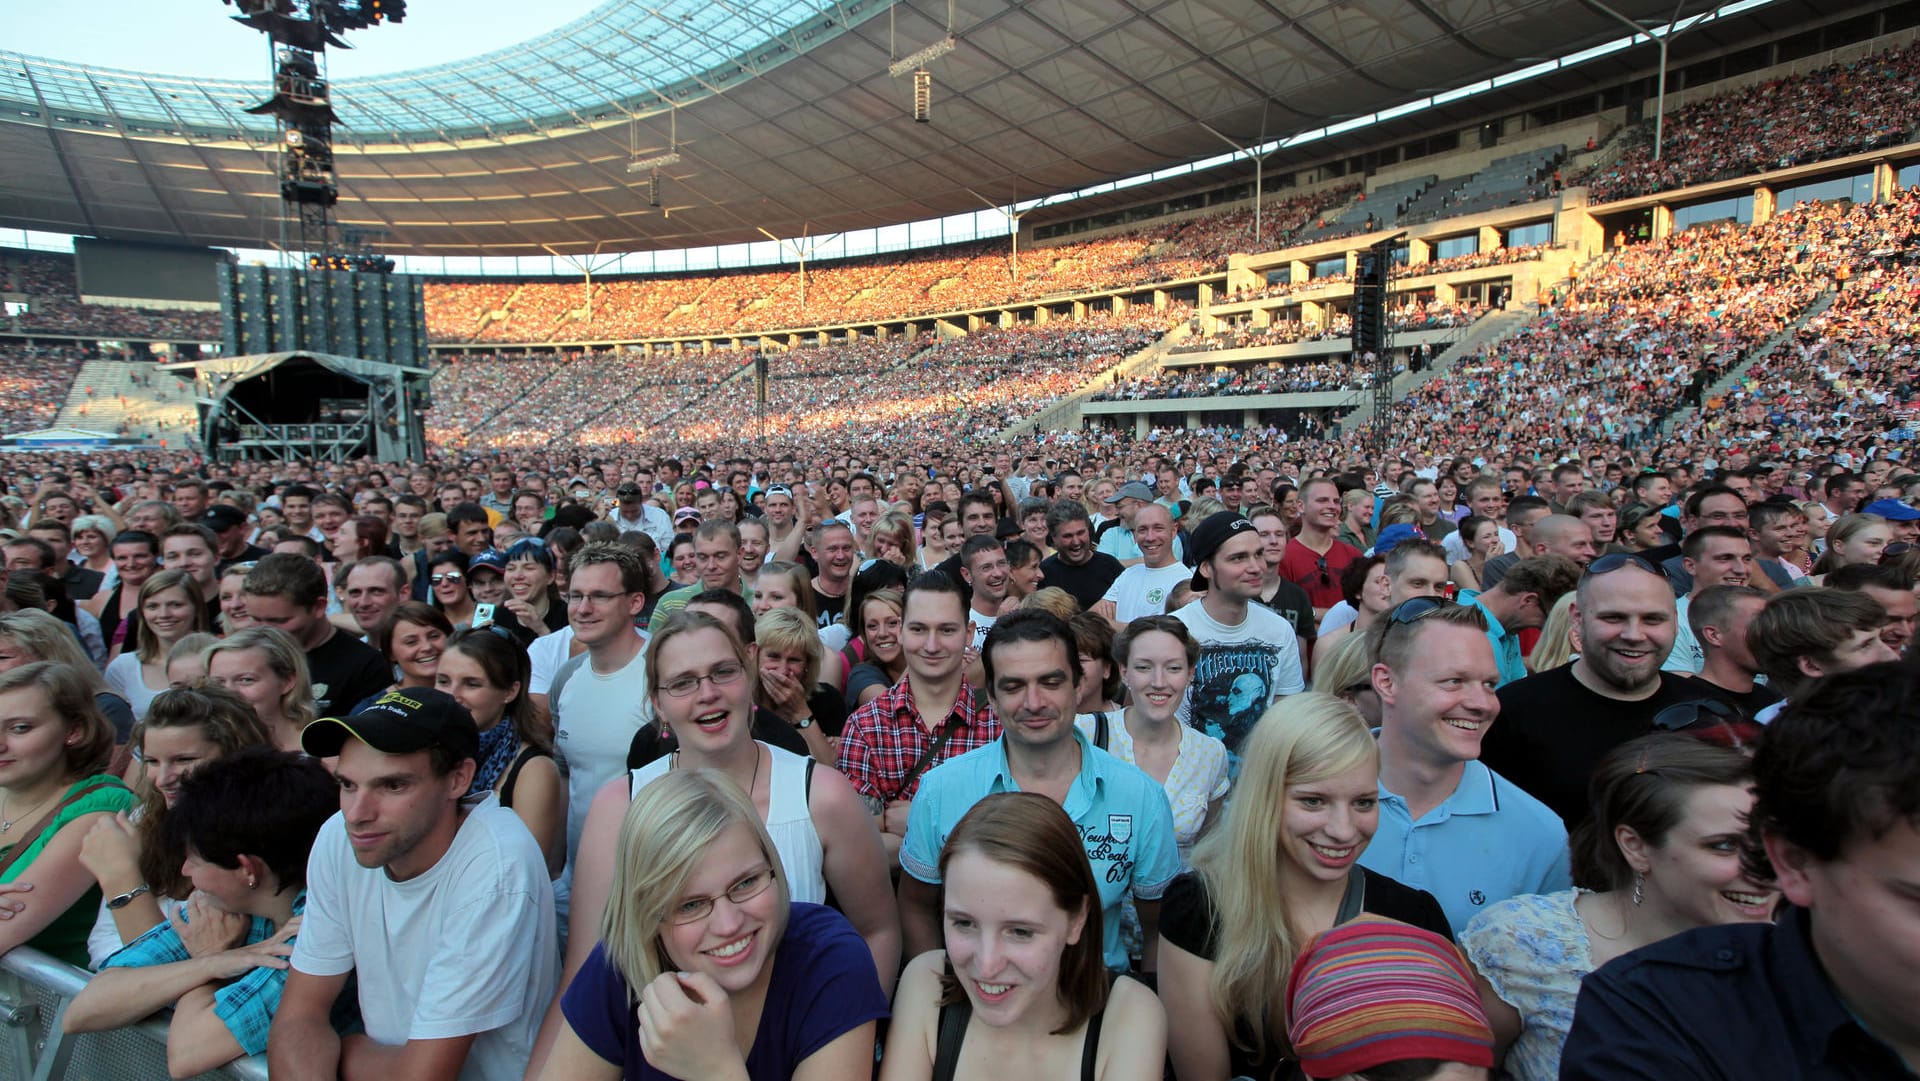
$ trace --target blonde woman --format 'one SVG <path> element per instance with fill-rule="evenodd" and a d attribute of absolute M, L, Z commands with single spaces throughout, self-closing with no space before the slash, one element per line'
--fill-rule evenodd
<path fill-rule="evenodd" d="M 130 644 L 132 648 L 110 661 L 103 675 L 109 688 L 130 702 L 136 720 L 143 715 L 154 697 L 171 687 L 166 671 L 167 656 L 174 643 L 191 633 L 209 631 L 203 595 L 196 581 L 183 570 L 161 570 L 146 580 L 139 589 L 137 607 L 139 618 Z"/>
<path fill-rule="evenodd" d="M 749 648 L 755 668 L 754 704 L 772 713 L 798 730 L 813 759 L 831 767 L 837 758 L 833 742 L 840 734 L 846 719 L 846 708 L 839 692 L 819 682 L 826 655 L 815 622 L 795 608 L 778 608 L 760 615 L 754 626 L 755 642 Z"/>
<path fill-rule="evenodd" d="M 1159 994 L 1168 1014 L 1170 1058 L 1179 1081 L 1215 1081 L 1232 1076 L 1267 1077 L 1284 1074 L 1289 1055 L 1286 981 L 1294 959 L 1313 937 L 1365 911 L 1452 937 L 1451 927 L 1433 897 L 1362 868 L 1357 863 L 1378 826 L 1378 748 L 1371 734 L 1353 707 L 1326 693 L 1310 692 L 1278 701 L 1263 715 L 1243 744 L 1241 770 L 1220 826 L 1201 839 L 1194 853 L 1194 870 L 1175 879 L 1163 901 L 1160 919 Z"/>
<path fill-rule="evenodd" d="M 559 1000 L 563 1024 L 534 1076 L 547 1081 L 615 1081 L 623 1077 L 737 1078 L 830 1081 L 871 1076 L 878 1019 L 889 1012 L 871 954 L 847 920 L 827 906 L 790 901 L 782 860 L 752 801 L 719 770 L 671 772 L 638 791 L 621 819 L 600 938 Z"/>
<path fill-rule="evenodd" d="M 1571 606 L 1576 598 L 1574 593 L 1570 592 L 1561 597 L 1550 611 L 1541 629 L 1539 638 L 1532 653 L 1524 661 L 1529 672 L 1543 672 L 1567 664 L 1575 658 L 1571 635 Z"/>
<path fill-rule="evenodd" d="M 135 720 L 129 703 L 117 693 L 109 689 L 80 644 L 71 627 L 44 610 L 28 608 L 0 615 L 0 673 L 38 661 L 50 661 L 69 666 L 88 680 L 94 691 L 96 706 L 114 729 L 116 746 L 124 747 L 131 735 Z M 117 757 L 116 767 L 125 765 Z"/>
<path fill-rule="evenodd" d="M 290 636 L 276 628 L 256 627 L 235 632 L 208 649 L 205 655 L 208 678 L 214 685 L 233 691 L 252 706 L 275 747 L 284 750 L 300 750 L 299 732 L 315 719 L 315 707 L 304 653 Z"/>

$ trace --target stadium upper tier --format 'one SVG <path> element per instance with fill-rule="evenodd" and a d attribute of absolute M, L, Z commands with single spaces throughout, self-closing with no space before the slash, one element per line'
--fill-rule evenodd
<path fill-rule="evenodd" d="M 1331 132 L 1313 144 L 1314 160 L 1361 150 L 1369 142 L 1479 124 L 1490 111 L 1514 111 L 1642 76 L 1650 49 L 1598 49 L 1626 33 L 1611 12 L 1656 24 L 1677 14 L 1670 0 L 1449 0 L 1252 4 L 1239 0 L 1040 0 L 1015 5 L 994 0 L 768 0 L 723 4 L 616 0 L 550 35 L 469 60 L 395 75 L 341 79 L 332 87 L 341 224 L 368 232 L 381 251 L 429 255 L 584 254 L 738 243 L 900 225 L 1086 187 L 1220 157 L 1225 151 L 1423 102 L 1428 106 L 1376 130 Z M 243 110 L 266 97 L 266 71 L 258 83 L 132 72 L 0 51 L 0 158 L 9 164 L 0 225 L 136 240 L 252 247 L 280 232 L 275 131 Z M 1676 61 L 1817 18 L 1825 6 L 1810 0 L 1774 0 L 1685 34 Z M 911 80 L 889 74 L 891 63 L 953 34 L 957 47 L 927 64 L 933 82 L 931 123 L 914 122 Z M 647 172 L 629 173 L 630 161 L 667 155 L 660 206 L 649 206 Z M 1715 10 L 1718 0 L 1682 0 L 1679 15 Z M 220 19 L 218 7 L 177 16 Z M 406 35 L 406 25 L 356 32 Z"/>

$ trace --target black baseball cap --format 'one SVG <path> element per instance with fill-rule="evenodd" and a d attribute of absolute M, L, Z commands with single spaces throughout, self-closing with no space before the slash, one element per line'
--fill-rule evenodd
<path fill-rule="evenodd" d="M 1207 517 L 1191 534 L 1189 548 L 1194 560 L 1195 571 L 1190 581 L 1191 588 L 1200 591 L 1207 589 L 1206 567 L 1209 561 L 1228 540 L 1243 533 L 1257 532 L 1255 526 L 1247 519 L 1232 511 L 1221 511 Z"/>
<path fill-rule="evenodd" d="M 246 524 L 247 520 L 246 514 L 238 508 L 224 504 L 213 504 L 204 511 L 198 520 L 199 524 L 217 533 Z"/>
<path fill-rule="evenodd" d="M 301 732 L 301 746 L 308 755 L 324 758 L 338 755 L 349 736 L 385 754 L 407 754 L 438 747 L 453 752 L 457 758 L 477 758 L 480 740 L 477 726 L 469 711 L 446 693 L 427 687 L 405 687 L 385 693 L 344 718 L 323 718 L 310 723 Z"/>

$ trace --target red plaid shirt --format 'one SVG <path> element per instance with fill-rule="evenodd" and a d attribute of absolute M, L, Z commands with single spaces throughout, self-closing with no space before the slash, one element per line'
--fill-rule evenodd
<path fill-rule="evenodd" d="M 942 762 L 993 741 L 1001 735 L 1001 726 L 988 707 L 975 705 L 973 688 L 962 678 L 953 710 L 936 725 L 925 724 L 914 703 L 909 674 L 858 710 L 848 719 L 839 742 L 838 768 L 869 803 L 912 798 L 927 771 Z M 907 774 L 937 739 L 940 728 L 951 723 L 955 730 L 911 784 L 901 788 Z"/>

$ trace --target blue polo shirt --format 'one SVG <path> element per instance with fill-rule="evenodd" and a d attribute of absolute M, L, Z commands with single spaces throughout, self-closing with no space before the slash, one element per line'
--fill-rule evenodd
<path fill-rule="evenodd" d="M 1454 793 L 1415 823 L 1405 800 L 1380 785 L 1379 826 L 1359 862 L 1372 870 L 1435 896 L 1453 927 L 1465 928 L 1483 907 L 1517 895 L 1554 892 L 1571 888 L 1568 836 L 1560 818 L 1549 808 L 1477 761 L 1468 761 Z"/>
<path fill-rule="evenodd" d="M 1524 678 L 1530 674 L 1526 669 L 1520 641 L 1517 635 L 1508 633 L 1494 613 L 1481 603 L 1477 592 L 1469 591 L 1462 594 L 1460 603 L 1477 607 L 1485 618 L 1488 625 L 1487 634 L 1500 674 L 1499 687 Z"/>
<path fill-rule="evenodd" d="M 1144 772 L 1093 746 L 1077 728 L 1071 734 L 1081 750 L 1081 767 L 1062 805 L 1080 833 L 1101 896 L 1104 961 L 1109 968 L 1123 970 L 1129 966 L 1128 952 L 1121 940 L 1122 906 L 1129 897 L 1136 901 L 1157 901 L 1180 869 L 1171 807 L 1163 788 Z M 986 795 L 1019 790 L 1009 767 L 1004 737 L 942 763 L 925 773 L 911 807 L 907 832 L 900 850 L 901 869 L 924 883 L 940 885 L 939 857 L 948 836 L 968 810 Z"/>

